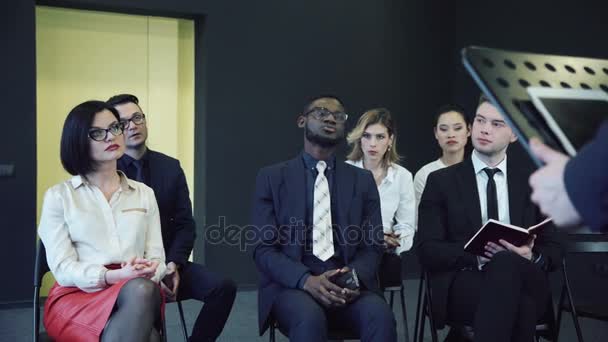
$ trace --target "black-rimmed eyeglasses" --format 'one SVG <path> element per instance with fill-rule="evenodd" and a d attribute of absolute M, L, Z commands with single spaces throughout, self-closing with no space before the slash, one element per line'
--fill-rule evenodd
<path fill-rule="evenodd" d="M 96 127 L 89 129 L 88 135 L 92 140 L 97 141 L 104 141 L 107 137 L 108 132 L 112 133 L 115 137 L 123 134 L 124 130 L 124 126 L 122 122 L 116 122 L 112 124 L 106 129 L 98 128 Z"/>
<path fill-rule="evenodd" d="M 312 115 L 315 119 L 319 120 L 323 120 L 327 118 L 331 115 L 332 115 L 337 122 L 345 122 L 349 115 L 343 112 L 333 112 L 323 107 L 315 107 L 304 114 L 306 115 Z"/>
<path fill-rule="evenodd" d="M 130 122 L 132 122 L 136 125 L 140 125 L 144 123 L 145 121 L 145 114 L 141 113 L 134 113 L 130 119 L 121 119 L 121 123 L 123 123 L 125 129 L 129 128 Z"/>

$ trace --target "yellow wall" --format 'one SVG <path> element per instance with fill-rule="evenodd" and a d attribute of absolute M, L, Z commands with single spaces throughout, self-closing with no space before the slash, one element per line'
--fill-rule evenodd
<path fill-rule="evenodd" d="M 193 21 L 164 18 L 67 9 L 39 6 L 36 10 L 37 96 L 37 159 L 38 163 L 37 192 L 39 219 L 42 197 L 47 188 L 70 177 L 62 168 L 59 156 L 59 148 L 62 125 L 67 114 L 75 105 L 90 99 L 104 100 L 117 93 L 131 93 L 137 96 L 148 121 L 149 133 L 148 145 L 152 148 L 181 160 L 190 189 L 193 189 L 194 143 L 194 27 Z"/>

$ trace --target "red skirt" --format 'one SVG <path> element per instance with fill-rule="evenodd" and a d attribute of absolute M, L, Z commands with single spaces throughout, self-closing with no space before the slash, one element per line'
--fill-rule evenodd
<path fill-rule="evenodd" d="M 76 287 L 64 287 L 55 283 L 51 289 L 45 304 L 43 320 L 48 336 L 57 341 L 67 342 L 78 341 L 99 341 L 102 332 L 114 308 L 116 300 L 121 289 L 129 280 L 124 280 L 100 291 L 91 293 L 85 292 Z M 161 289 L 161 316 L 164 320 L 165 297 Z"/>

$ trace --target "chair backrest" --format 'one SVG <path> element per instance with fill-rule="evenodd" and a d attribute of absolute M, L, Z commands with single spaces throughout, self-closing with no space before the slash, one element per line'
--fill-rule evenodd
<path fill-rule="evenodd" d="M 608 241 L 572 241 L 565 244 L 566 251 L 569 253 L 608 253 Z"/>
<path fill-rule="evenodd" d="M 42 278 L 44 274 L 50 271 L 47 262 L 46 253 L 44 245 L 40 239 L 37 239 L 36 250 L 36 255 L 34 273 L 34 287 L 40 287 L 41 285 Z"/>
<path fill-rule="evenodd" d="M 402 260 L 401 256 L 395 254 L 385 253 L 382 257 L 381 262 L 378 269 L 378 281 L 380 289 L 383 290 L 398 288 L 402 287 Z"/>
<path fill-rule="evenodd" d="M 585 312 L 599 311 L 597 308 L 605 307 L 606 303 L 600 295 L 604 291 L 606 284 L 606 276 L 608 273 L 605 266 L 608 254 L 608 235 L 604 234 L 598 235 L 594 235 L 590 236 L 569 236 L 570 239 L 564 245 L 566 252 L 562 261 L 562 275 L 563 281 L 562 292 L 566 291 L 569 303 L 576 307 L 579 315 Z M 587 239 L 583 242 L 579 239 Z M 576 292 L 577 296 L 573 296 Z"/>
<path fill-rule="evenodd" d="M 46 257 L 46 253 L 44 245 L 40 239 L 38 239 L 36 245 L 36 255 L 34 271 L 34 285 L 33 308 L 33 338 L 34 342 L 39 342 L 40 317 L 40 304 L 39 297 L 41 284 L 44 274 L 50 270 L 48 266 Z"/>

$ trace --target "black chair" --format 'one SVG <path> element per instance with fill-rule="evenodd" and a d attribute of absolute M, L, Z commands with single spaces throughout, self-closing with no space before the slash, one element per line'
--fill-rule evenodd
<path fill-rule="evenodd" d="M 341 341 L 346 340 L 357 340 L 359 339 L 358 335 L 354 332 L 346 330 L 334 329 L 330 327 L 328 333 L 328 340 L 337 340 Z M 276 320 L 271 320 L 269 331 L 269 342 L 276 342 L 276 331 L 279 327 Z"/>
<path fill-rule="evenodd" d="M 379 280 L 380 287 L 383 293 L 389 292 L 389 304 L 392 310 L 394 302 L 394 294 L 399 291 L 401 308 L 402 313 L 405 339 L 406 342 L 409 342 L 409 329 L 408 329 L 405 298 L 405 287 L 402 278 L 402 257 L 394 254 L 384 254 L 380 267 Z"/>
<path fill-rule="evenodd" d="M 180 324 L 182 332 L 183 337 L 185 342 L 188 342 L 188 334 L 185 319 L 181 300 L 174 301 L 177 305 L 180 320 Z M 166 325 L 164 321 L 163 324 L 163 330 L 166 331 Z M 169 302 L 167 304 L 171 303 L 173 302 Z"/>
<path fill-rule="evenodd" d="M 585 317 L 608 322 L 608 307 L 592 300 L 575 302 L 573 298 L 572 291 L 567 270 L 567 254 L 608 253 L 608 241 L 578 241 L 566 243 L 566 249 L 567 253 L 562 260 L 562 274 L 563 280 L 562 287 L 558 304 L 557 323 L 557 332 L 560 329 L 563 311 L 570 311 L 579 342 L 583 342 L 582 331 L 579 322 L 578 317 Z"/>
<path fill-rule="evenodd" d="M 43 276 L 50 271 L 47 263 L 45 249 L 40 239 L 38 239 L 36 247 L 36 254 L 34 274 L 34 287 L 33 310 L 34 317 L 33 318 L 33 324 L 34 342 L 45 341 L 49 340 L 46 333 L 40 333 L 40 289 Z"/>
<path fill-rule="evenodd" d="M 36 254 L 34 274 L 34 287 L 33 310 L 33 322 L 34 342 L 45 341 L 51 341 L 45 333 L 40 333 L 40 289 L 43 277 L 48 272 L 50 272 L 46 257 L 46 253 L 44 245 L 40 239 L 37 239 L 36 250 Z M 187 342 L 188 337 L 184 315 L 181 301 L 177 301 L 177 303 L 184 340 Z M 167 331 L 165 322 L 163 319 L 162 326 L 162 335 L 163 341 L 167 342 L 166 331 Z"/>
<path fill-rule="evenodd" d="M 426 319 L 428 316 L 432 342 L 438 342 L 438 337 L 437 330 L 432 313 L 432 296 L 429 278 L 427 272 L 423 271 L 421 272 L 415 323 L 414 341 L 423 342 L 424 338 L 424 331 L 426 324 Z M 555 321 L 555 316 L 551 297 L 547 304 L 547 312 L 545 316 L 536 326 L 536 340 L 539 341 L 541 337 L 551 341 L 557 341 L 558 330 Z M 468 326 L 460 326 L 446 322 L 453 329 L 457 329 L 461 336 L 468 340 L 472 341 L 474 337 L 474 331 L 472 327 Z"/>

